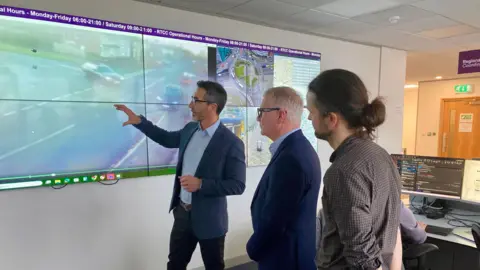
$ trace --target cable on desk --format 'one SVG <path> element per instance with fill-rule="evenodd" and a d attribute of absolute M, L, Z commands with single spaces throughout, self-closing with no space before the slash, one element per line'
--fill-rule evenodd
<path fill-rule="evenodd" d="M 436 213 L 441 213 L 444 215 L 449 212 L 449 210 L 442 207 L 436 207 L 432 206 L 436 201 L 436 199 L 429 203 L 428 204 L 425 196 L 423 200 L 422 200 L 420 208 L 413 203 L 416 197 L 414 195 L 413 197 L 410 204 L 413 208 L 415 210 L 415 214 L 424 215 L 426 216 L 427 214 Z"/>
<path fill-rule="evenodd" d="M 465 214 L 455 213 L 451 213 L 454 215 L 464 217 L 480 217 L 480 214 Z"/>
<path fill-rule="evenodd" d="M 474 220 L 467 219 L 461 218 L 454 216 L 457 214 L 449 213 L 445 215 L 445 219 L 446 219 L 448 224 L 455 227 L 465 227 L 469 228 L 472 227 L 472 224 L 476 224 L 480 225 L 480 223 Z M 460 224 L 462 225 L 458 225 L 458 223 Z"/>
<path fill-rule="evenodd" d="M 425 198 L 421 201 L 423 202 L 418 202 L 414 203 L 415 196 L 412 197 L 410 205 L 414 210 L 415 214 L 423 215 L 427 216 L 428 214 L 437 213 L 442 213 L 447 221 L 447 224 L 453 227 L 459 228 L 463 227 L 467 228 L 471 228 L 472 224 L 476 224 L 480 225 L 480 222 L 467 218 L 469 217 L 479 217 L 480 214 L 469 214 L 455 213 L 450 209 L 445 208 L 441 207 L 432 207 L 436 200 L 428 204 Z"/>

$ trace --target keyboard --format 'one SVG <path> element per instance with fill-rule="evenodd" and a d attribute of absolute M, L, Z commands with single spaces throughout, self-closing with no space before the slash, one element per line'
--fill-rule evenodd
<path fill-rule="evenodd" d="M 441 227 L 437 226 L 427 225 L 425 231 L 428 233 L 435 234 L 443 236 L 447 236 L 454 231 L 452 230 L 454 229 L 450 228 Z"/>

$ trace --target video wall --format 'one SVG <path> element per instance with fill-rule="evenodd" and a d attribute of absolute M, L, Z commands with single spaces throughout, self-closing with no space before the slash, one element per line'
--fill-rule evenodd
<path fill-rule="evenodd" d="M 127 117 L 112 106 L 117 103 L 125 104 L 138 114 L 142 114 L 158 126 L 167 130 L 179 130 L 192 119 L 188 106 L 198 80 L 216 80 L 224 86 L 228 94 L 228 103 L 221 115 L 221 121 L 245 142 L 248 166 L 266 166 L 271 158 L 269 150 L 270 140 L 261 135 L 256 116 L 264 91 L 274 86 L 291 86 L 305 97 L 308 84 L 320 71 L 320 54 L 298 50 L 120 23 L 42 11 L 0 6 L 0 149 L 0 190 L 30 187 L 59 185 L 168 174 L 174 173 L 179 150 L 164 148 L 147 138 L 133 126 L 121 127 Z M 303 131 L 317 150 L 317 144 L 311 123 L 307 120 L 308 114 L 305 109 L 302 124 Z"/>

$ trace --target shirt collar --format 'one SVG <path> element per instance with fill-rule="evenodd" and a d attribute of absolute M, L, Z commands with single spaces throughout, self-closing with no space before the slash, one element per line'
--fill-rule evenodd
<path fill-rule="evenodd" d="M 332 164 L 335 160 L 335 159 L 347 152 L 348 152 L 348 146 L 352 143 L 360 139 L 359 137 L 355 135 L 350 135 L 352 136 L 347 137 L 339 146 L 331 155 L 329 160 Z"/>
<path fill-rule="evenodd" d="M 220 123 L 220 119 L 219 119 L 212 125 L 204 130 L 202 130 L 202 129 L 199 122 L 198 130 L 206 135 L 209 135 L 211 137 L 213 136 L 215 132 L 218 128 Z"/>
<path fill-rule="evenodd" d="M 280 145 L 285 139 L 287 137 L 291 134 L 301 129 L 298 128 L 286 133 L 281 136 L 270 145 L 269 149 L 271 153 L 272 157 L 275 154 L 278 149 L 278 148 Z"/>

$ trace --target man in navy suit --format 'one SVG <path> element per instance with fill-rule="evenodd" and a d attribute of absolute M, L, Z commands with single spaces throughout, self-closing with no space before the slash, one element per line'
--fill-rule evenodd
<path fill-rule="evenodd" d="M 273 142 L 270 147 L 272 158 L 259 183 L 251 205 L 251 213 L 254 232 L 247 244 L 247 252 L 251 259 L 257 262 L 260 270 L 276 270 L 280 269 L 297 270 L 316 270 L 315 257 L 316 211 L 321 179 L 320 161 L 317 154 L 312 146 L 300 129 L 301 119 L 303 111 L 303 101 L 296 91 L 288 87 L 278 87 L 267 90 L 257 116 L 261 129 L 262 135 L 269 137 Z"/>
<path fill-rule="evenodd" d="M 228 220 L 226 195 L 239 195 L 244 192 L 246 175 L 245 148 L 243 142 L 219 121 L 219 116 L 227 101 L 227 94 L 224 88 L 218 83 L 209 81 L 198 81 L 198 87 L 189 105 L 194 121 L 189 123 L 182 129 L 178 131 L 167 131 L 154 125 L 143 116 L 139 116 L 123 105 L 114 105 L 117 109 L 127 113 L 128 119 L 123 126 L 132 124 L 152 140 L 167 148 L 179 148 L 179 157 L 177 165 L 173 194 L 170 207 L 174 215 L 174 222 L 170 238 L 170 244 L 169 261 L 167 265 L 167 270 L 185 270 L 198 243 L 199 243 L 206 270 L 215 270 L 224 269 L 224 248 L 225 236 L 228 230 Z"/>

